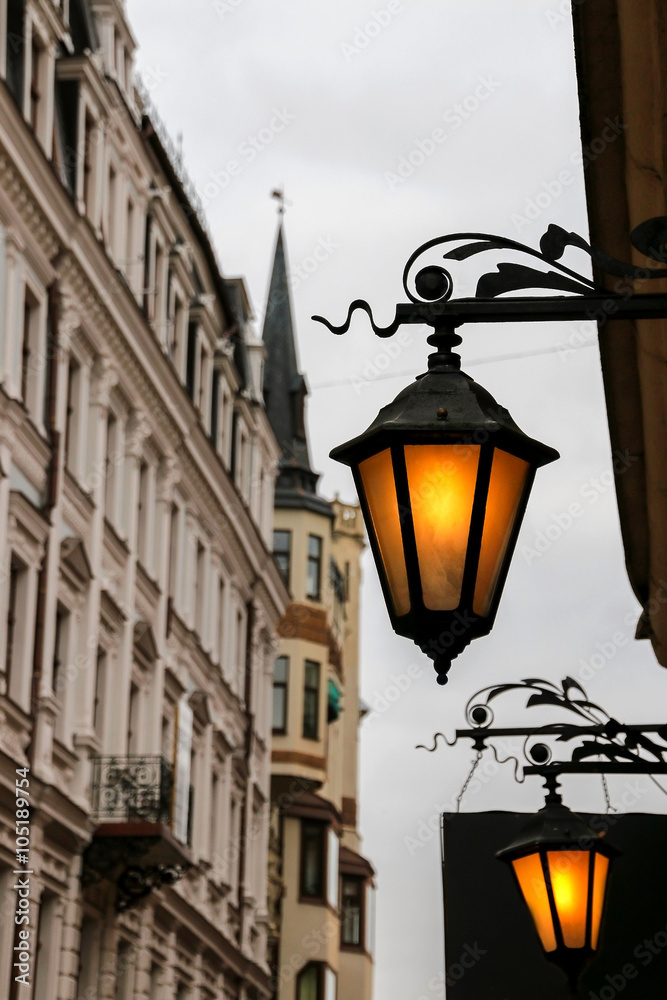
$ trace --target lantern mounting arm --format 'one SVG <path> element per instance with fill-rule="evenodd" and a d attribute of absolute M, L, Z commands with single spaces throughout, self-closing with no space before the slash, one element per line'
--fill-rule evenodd
<path fill-rule="evenodd" d="M 411 255 L 404 269 L 403 288 L 410 302 L 396 304 L 394 318 L 388 326 L 377 326 L 370 306 L 364 299 L 353 300 L 343 325 L 335 326 L 322 316 L 311 317 L 337 335 L 347 333 L 356 310 L 367 313 L 375 336 L 382 338 L 392 337 L 403 324 L 425 324 L 434 327 L 436 336 L 450 333 L 464 323 L 536 322 L 566 320 L 596 321 L 667 318 L 667 296 L 659 293 L 635 293 L 631 282 L 667 278 L 667 268 L 656 265 L 667 262 L 667 216 L 646 220 L 629 235 L 633 246 L 645 255 L 648 266 L 640 267 L 617 259 L 589 244 L 581 237 L 552 224 L 541 237 L 539 251 L 510 239 L 482 233 L 458 233 L 435 238 L 423 244 Z M 440 264 L 426 264 L 418 268 L 418 260 L 435 246 L 457 244 L 442 256 L 447 261 L 462 261 L 492 251 L 510 252 L 528 259 L 529 263 L 500 261 L 494 271 L 485 271 L 478 279 L 474 297 L 452 298 L 454 283 L 451 273 Z M 599 271 L 619 278 L 612 292 L 561 263 L 560 259 L 567 247 L 578 248 L 586 253 Z M 541 288 L 570 293 L 565 295 L 499 297 L 506 293 Z M 551 267 L 548 271 L 532 266 L 535 259 Z"/>
<path fill-rule="evenodd" d="M 525 776 L 539 776 L 543 778 L 551 795 L 556 795 L 557 777 L 562 774 L 584 774 L 667 775 L 667 723 L 631 724 L 620 723 L 599 706 L 589 700 L 582 686 L 572 678 L 566 677 L 559 686 L 549 681 L 532 678 L 485 688 L 473 695 L 466 707 L 466 718 L 472 728 L 456 730 L 454 744 L 461 739 L 470 740 L 477 752 L 484 751 L 490 744 L 499 760 L 515 761 L 515 778 L 521 772 Z M 489 703 L 512 691 L 528 694 L 525 709 L 548 706 L 561 709 L 578 716 L 579 722 L 560 722 L 532 727 L 493 727 L 494 713 Z M 520 752 L 505 741 L 517 738 L 524 742 Z M 433 752 L 437 749 L 439 736 L 445 737 L 439 732 L 432 747 L 419 747 Z M 500 758 L 494 741 L 499 741 L 504 757 Z M 559 759 L 552 759 L 557 750 Z M 552 738 L 543 743 L 540 738 Z"/>

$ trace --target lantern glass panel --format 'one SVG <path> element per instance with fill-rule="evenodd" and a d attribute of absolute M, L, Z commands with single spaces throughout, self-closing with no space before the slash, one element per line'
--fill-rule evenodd
<path fill-rule="evenodd" d="M 400 519 L 390 450 L 387 449 L 362 461 L 358 467 L 375 534 L 392 598 L 395 614 L 401 617 L 410 611 L 410 599 L 401 531 Z"/>
<path fill-rule="evenodd" d="M 492 465 L 473 606 L 474 613 L 486 617 L 490 611 L 504 558 L 514 527 L 530 466 L 527 462 L 500 449 L 495 448 Z"/>
<path fill-rule="evenodd" d="M 459 604 L 469 538 L 470 526 L 480 453 L 480 445 L 406 445 L 404 449 L 412 515 L 420 572 L 424 605 L 430 610 L 455 610 Z"/>
<path fill-rule="evenodd" d="M 513 860 L 512 864 L 523 896 L 531 914 L 543 946 L 546 952 L 555 951 L 557 946 L 552 917 L 540 853 L 536 853 Z"/>
<path fill-rule="evenodd" d="M 604 901 L 609 864 L 609 859 L 604 855 L 597 853 L 594 856 L 594 874 L 592 904 L 591 941 L 591 945 L 593 949 L 597 948 Z"/>
<path fill-rule="evenodd" d="M 588 905 L 589 864 L 590 852 L 583 850 L 568 850 L 564 851 L 548 851 L 547 856 L 554 900 L 560 923 L 564 946 L 571 948 L 583 948 L 586 943 L 586 922 Z"/>

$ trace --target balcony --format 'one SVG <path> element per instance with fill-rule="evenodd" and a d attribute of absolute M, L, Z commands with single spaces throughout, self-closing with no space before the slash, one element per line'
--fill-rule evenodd
<path fill-rule="evenodd" d="M 188 846 L 190 838 L 189 820 L 192 789 L 179 789 L 171 762 L 159 756 L 94 757 L 91 801 L 93 818 L 98 824 L 85 852 L 82 879 L 84 886 L 107 880 L 117 885 L 116 906 L 121 911 L 133 905 L 160 886 L 174 884 L 192 864 Z"/>

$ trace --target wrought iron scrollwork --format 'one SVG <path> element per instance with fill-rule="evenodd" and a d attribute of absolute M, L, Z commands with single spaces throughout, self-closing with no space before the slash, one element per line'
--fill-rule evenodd
<path fill-rule="evenodd" d="M 94 759 L 93 778 L 93 812 L 97 820 L 121 820 L 142 819 L 152 822 L 168 822 L 170 813 L 173 776 L 171 764 L 161 756 L 130 756 L 126 757 L 99 757 Z"/>
<path fill-rule="evenodd" d="M 363 299 L 352 301 L 344 324 L 336 326 L 321 316 L 311 317 L 338 335 L 348 332 L 353 314 L 359 309 L 368 315 L 374 333 L 381 338 L 391 337 L 403 323 L 428 323 L 441 326 L 448 316 L 456 318 L 459 312 L 451 307 L 476 300 L 488 303 L 508 293 L 542 288 L 587 300 L 601 296 L 626 302 L 643 298 L 632 294 L 631 280 L 649 280 L 667 277 L 667 268 L 639 266 L 620 260 L 593 246 L 577 234 L 551 223 L 540 239 L 539 250 L 517 241 L 485 233 L 458 233 L 437 237 L 421 245 L 408 259 L 403 274 L 403 287 L 409 303 L 397 305 L 394 319 L 387 327 L 376 325 L 370 305 Z M 438 246 L 451 247 L 443 255 L 444 261 L 461 262 L 486 253 L 504 251 L 524 255 L 526 262 L 500 261 L 495 270 L 482 273 L 477 282 L 474 300 L 462 298 L 452 299 L 455 283 L 451 271 L 439 264 L 420 264 L 420 259 Z M 644 222 L 633 230 L 630 236 L 631 243 L 650 261 L 667 264 L 667 217 L 655 217 Z M 625 286 L 612 293 L 561 261 L 567 248 L 575 248 L 584 252 L 601 273 L 625 279 Z M 465 318 L 473 322 L 474 312 L 469 309 Z M 557 300 L 551 302 L 554 313 L 558 312 Z M 547 270 L 535 266 L 536 262 L 549 266 Z M 626 306 L 627 315 L 636 315 Z M 532 318 L 527 310 L 526 319 Z M 458 318 L 456 324 L 466 320 Z"/>
<path fill-rule="evenodd" d="M 523 762 L 516 753 L 504 745 L 505 760 L 514 759 L 515 773 L 538 774 L 545 777 L 568 773 L 590 773 L 667 774 L 667 724 L 643 725 L 621 723 L 589 699 L 582 685 L 571 677 L 566 677 L 559 685 L 545 679 L 527 678 L 520 681 L 493 685 L 480 690 L 469 699 L 465 711 L 466 721 L 471 728 L 456 731 L 456 740 L 469 738 L 478 752 L 492 746 L 499 760 L 496 741 L 517 737 L 523 741 Z M 577 717 L 577 722 L 559 721 L 536 727 L 502 727 L 495 725 L 494 713 L 490 703 L 511 692 L 526 693 L 525 709 L 545 707 L 564 711 Z M 437 749 L 439 736 L 445 739 L 444 734 L 436 733 L 432 747 L 420 746 L 432 753 Z"/>

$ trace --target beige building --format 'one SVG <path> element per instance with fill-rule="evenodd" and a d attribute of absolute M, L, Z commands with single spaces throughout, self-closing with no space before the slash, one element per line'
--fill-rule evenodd
<path fill-rule="evenodd" d="M 275 500 L 274 553 L 292 598 L 279 627 L 280 645 L 274 669 L 272 776 L 271 942 L 275 995 L 280 1000 L 370 1000 L 372 988 L 373 908 L 373 868 L 360 852 L 357 818 L 358 729 L 361 716 L 359 693 L 359 626 L 360 558 L 365 543 L 360 507 L 320 498 L 309 458 L 304 413 L 306 386 L 297 364 L 282 226 L 279 231 L 263 334 L 267 354 L 264 375 L 264 394 L 268 415 L 282 450 Z"/>
<path fill-rule="evenodd" d="M 289 596 L 271 554 L 274 480 L 279 451 L 262 403 L 262 343 L 255 337 L 244 282 L 222 278 L 204 223 L 167 136 L 138 93 L 131 73 L 135 43 L 119 0 L 0 0 L 0 997 L 18 1000 L 253 1000 L 270 996 L 267 893 L 272 675 L 276 652 L 275 629 Z"/>

